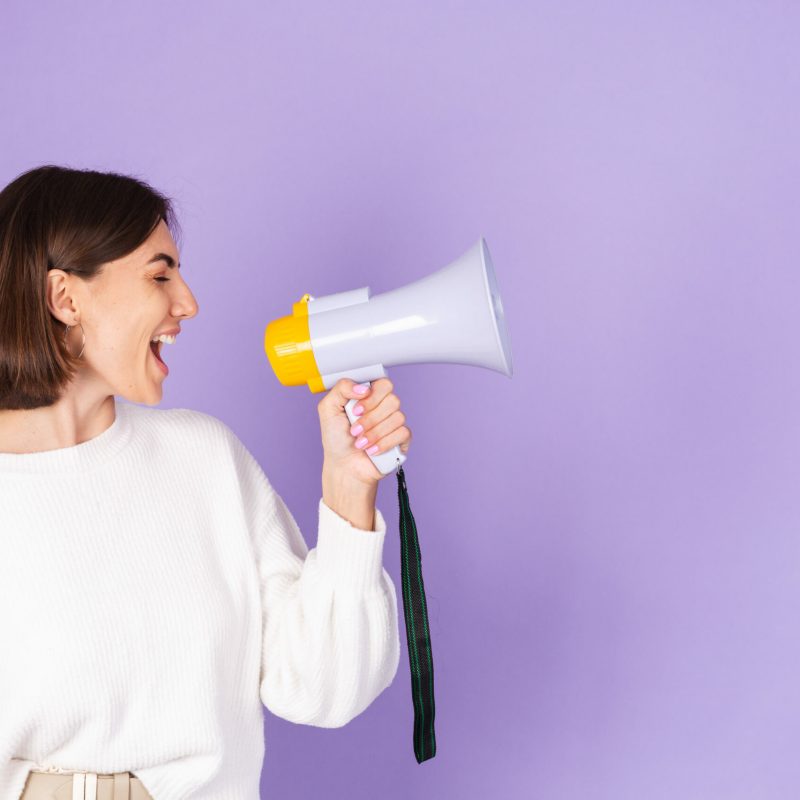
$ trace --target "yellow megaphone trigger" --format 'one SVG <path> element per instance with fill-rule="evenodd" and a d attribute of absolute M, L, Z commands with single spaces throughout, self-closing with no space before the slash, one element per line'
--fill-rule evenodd
<path fill-rule="evenodd" d="M 318 393 L 326 390 L 314 357 L 308 322 L 308 303 L 313 297 L 306 292 L 292 307 L 292 314 L 270 321 L 265 331 L 264 344 L 265 352 L 278 379 L 283 385 L 290 386 L 307 384 L 311 392 Z"/>

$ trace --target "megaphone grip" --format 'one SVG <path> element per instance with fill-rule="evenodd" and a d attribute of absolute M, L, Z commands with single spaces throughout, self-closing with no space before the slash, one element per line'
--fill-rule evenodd
<path fill-rule="evenodd" d="M 385 452 L 372 455 L 366 454 L 372 461 L 378 470 L 384 475 L 388 474 L 398 469 L 406 460 L 406 455 L 401 452 L 398 445 Z M 353 407 L 357 404 L 358 398 L 352 398 L 345 404 L 345 411 L 352 426 L 359 419 L 352 411 Z M 370 386 L 372 382 L 366 381 L 362 381 L 363 385 Z"/>

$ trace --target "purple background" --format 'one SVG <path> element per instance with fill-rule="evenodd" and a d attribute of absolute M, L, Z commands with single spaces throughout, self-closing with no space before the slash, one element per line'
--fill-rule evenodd
<path fill-rule="evenodd" d="M 338 731 L 294 725 L 267 714 L 263 797 L 612 799 L 787 798 L 800 792 L 800 649 L 798 645 L 800 386 L 797 350 L 800 6 L 786 2 L 356 3 L 28 3 L 16 0 L 0 11 L 1 183 L 45 162 L 135 173 L 176 198 L 183 230 L 182 267 L 201 308 L 168 358 L 163 407 L 196 407 L 226 420 L 256 456 L 314 546 L 320 491 L 319 394 L 279 385 L 261 348 L 264 326 L 307 292 L 319 296 L 368 285 L 378 295 L 446 266 L 484 234 L 494 258 L 514 355 L 514 376 L 458 365 L 410 365 L 389 370 L 414 435 L 406 471 L 421 541 L 435 666 L 438 754 L 420 767 L 413 758 L 409 668 L 401 610 L 401 663 L 395 682 L 361 715 Z M 389 522 L 384 561 L 400 592 L 396 478 L 383 480 L 377 501 Z"/>

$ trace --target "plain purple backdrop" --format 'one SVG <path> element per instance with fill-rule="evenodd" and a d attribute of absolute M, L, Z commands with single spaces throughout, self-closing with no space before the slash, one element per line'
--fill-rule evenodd
<path fill-rule="evenodd" d="M 414 435 L 405 472 L 421 541 L 435 669 L 437 756 L 419 766 L 413 757 L 411 684 L 401 610 L 401 663 L 395 681 L 364 713 L 340 730 L 291 725 L 266 712 L 265 798 L 540 798 L 544 800 L 783 799 L 800 794 L 800 652 L 797 610 L 800 599 L 800 393 L 798 303 L 800 8 L 795 2 L 749 2 L 194 3 L 14 2 L 0 9 L 1 182 L 44 162 L 137 174 L 176 199 L 183 231 L 182 270 L 201 308 L 166 358 L 170 366 L 162 406 L 199 408 L 226 421 L 256 456 L 314 547 L 322 454 L 316 405 L 323 395 L 279 385 L 263 352 L 263 328 L 307 292 L 317 296 L 367 286 L 377 295 L 440 269 L 485 235 L 492 252 L 513 348 L 514 376 L 458 365 L 409 365 L 388 370 Z M 384 561 L 401 595 L 396 477 L 381 482 L 377 503 L 389 522 Z"/>

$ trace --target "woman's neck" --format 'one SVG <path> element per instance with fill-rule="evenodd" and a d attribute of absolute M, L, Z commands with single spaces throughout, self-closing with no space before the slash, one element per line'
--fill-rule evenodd
<path fill-rule="evenodd" d="M 34 409 L 0 410 L 0 453 L 22 454 L 54 450 L 73 446 L 92 439 L 110 427 L 115 419 L 115 404 L 113 395 L 91 398 L 81 397 L 68 392 L 53 405 Z"/>

